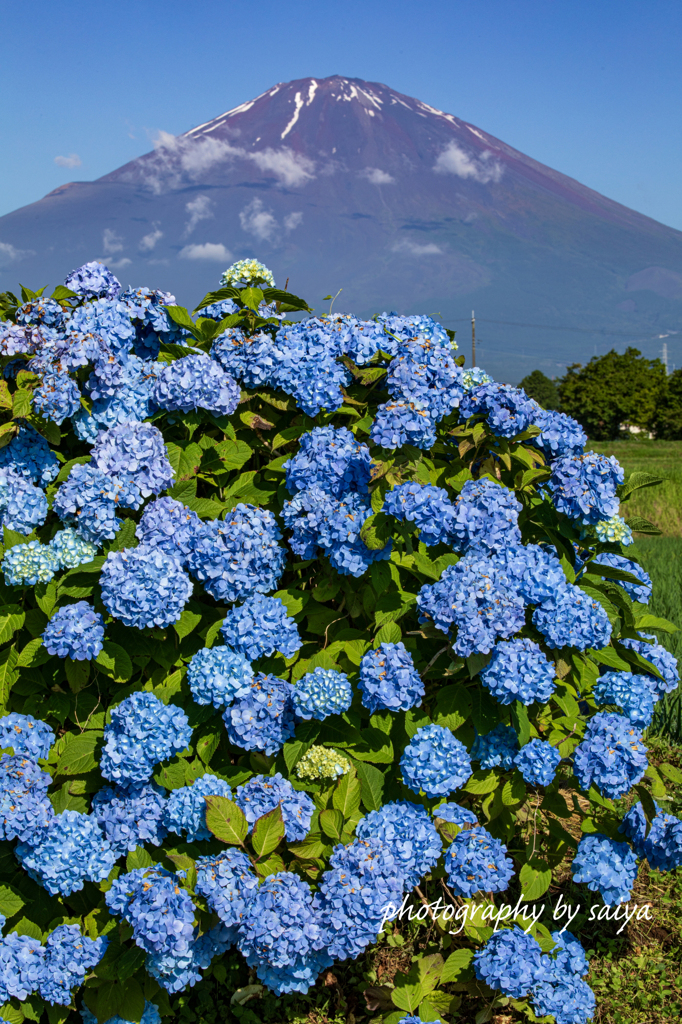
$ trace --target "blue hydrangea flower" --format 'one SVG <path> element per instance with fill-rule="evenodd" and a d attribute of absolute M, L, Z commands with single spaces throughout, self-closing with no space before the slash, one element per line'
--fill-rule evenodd
<path fill-rule="evenodd" d="M 33 760 L 41 758 L 47 758 L 51 747 L 55 741 L 55 735 L 53 729 L 45 722 L 32 716 L 13 712 L 0 718 L 0 748 L 12 748 L 15 755 L 23 755 Z"/>
<path fill-rule="evenodd" d="M 60 426 L 64 420 L 74 415 L 80 408 L 80 393 L 76 384 L 66 372 L 49 372 L 44 374 L 40 385 L 34 390 L 32 400 L 34 409 L 45 417 Z"/>
<path fill-rule="evenodd" d="M 142 500 L 139 488 L 129 477 L 113 477 L 93 464 L 76 464 L 72 468 L 68 477 L 56 492 L 53 503 L 53 510 L 62 521 L 75 527 L 78 533 L 93 544 L 100 545 L 106 540 L 112 540 L 123 523 L 115 514 L 118 507 L 138 508 Z"/>
<path fill-rule="evenodd" d="M 609 552 L 603 552 L 598 554 L 594 560 L 594 564 L 609 566 L 635 576 L 641 581 L 640 585 L 620 580 L 616 581 L 626 592 L 632 600 L 645 604 L 649 602 L 652 591 L 652 585 L 650 576 L 639 564 L 619 555 Z"/>
<path fill-rule="evenodd" d="M 105 893 L 105 902 L 111 913 L 121 917 L 132 927 L 134 943 L 147 952 L 153 954 L 181 954 L 190 948 L 194 936 L 193 927 L 195 908 L 188 893 L 180 887 L 178 877 L 157 864 L 146 868 L 135 869 L 115 879 L 109 891 Z"/>
<path fill-rule="evenodd" d="M 375 418 L 370 434 L 371 441 L 383 448 L 393 450 L 408 444 L 423 450 L 430 449 L 436 442 L 435 425 L 428 409 L 423 402 L 409 402 L 398 400 L 392 400 L 378 406 Z"/>
<path fill-rule="evenodd" d="M 470 897 L 479 892 L 501 892 L 508 888 L 509 881 L 514 873 L 513 863 L 506 855 L 508 851 L 501 841 L 495 838 L 484 828 L 478 825 L 472 829 L 459 831 L 445 853 L 445 869 L 447 873 L 448 883 L 458 895 Z"/>
<path fill-rule="evenodd" d="M 518 738 L 514 729 L 510 726 L 499 723 L 493 730 L 484 735 L 477 735 L 471 750 L 471 758 L 479 762 L 481 769 L 486 770 L 496 767 L 507 769 L 512 767 L 514 757 L 519 749 Z"/>
<path fill-rule="evenodd" d="M 253 896 L 239 930 L 238 947 L 249 966 L 255 968 L 257 977 L 278 995 L 291 992 L 307 992 L 323 968 L 331 964 L 331 957 L 324 951 L 325 935 L 318 916 L 314 911 L 310 886 L 291 872 L 278 872 L 265 880 Z"/>
<path fill-rule="evenodd" d="M 248 909 L 258 887 L 259 881 L 246 854 L 234 848 L 229 848 L 217 855 L 200 857 L 196 861 L 197 880 L 195 890 L 205 898 L 209 906 L 218 916 L 223 924 L 229 927 L 238 926 Z"/>
<path fill-rule="evenodd" d="M 71 810 L 65 810 L 51 819 L 46 826 L 35 830 L 30 838 L 16 847 L 15 854 L 23 869 L 51 895 L 67 896 L 83 888 L 84 881 L 99 882 L 107 878 L 114 864 L 115 855 L 93 817 Z"/>
<path fill-rule="evenodd" d="M 8 321 L 1 321 L 0 326 L 0 354 L 4 356 L 16 356 L 22 354 L 28 354 L 33 355 L 38 349 L 41 339 L 41 331 L 30 327 L 18 325 Z M 15 361 L 15 365 L 21 362 L 21 367 L 25 367 L 25 363 L 23 359 Z M 5 375 L 9 368 L 5 367 Z"/>
<path fill-rule="evenodd" d="M 414 522 L 419 529 L 420 540 L 429 546 L 452 541 L 455 519 L 455 508 L 444 489 L 433 485 L 423 485 L 416 482 L 409 482 L 397 486 L 386 495 L 382 511 L 400 521 Z"/>
<path fill-rule="evenodd" d="M 654 711 L 654 701 L 660 699 L 650 684 L 650 677 L 629 672 L 611 671 L 602 674 L 593 688 L 593 697 L 598 704 L 614 705 L 620 708 L 633 724 L 641 728 L 647 728 L 651 723 Z"/>
<path fill-rule="evenodd" d="M 600 711 L 589 721 L 583 739 L 574 752 L 574 774 L 581 788 L 586 792 L 593 784 L 601 794 L 611 799 L 616 799 L 629 791 L 644 775 L 648 762 L 641 733 L 625 716 Z"/>
<path fill-rule="evenodd" d="M 174 471 L 168 459 L 163 436 L 158 428 L 149 423 L 128 422 L 119 424 L 99 435 L 91 453 L 93 462 L 102 472 L 111 476 L 132 478 L 144 497 L 160 493 L 173 483 Z"/>
<path fill-rule="evenodd" d="M 235 699 L 247 696 L 250 692 L 254 676 L 251 666 L 242 654 L 233 652 L 225 646 L 201 649 L 193 656 L 188 667 L 187 681 L 195 701 L 200 705 L 212 704 L 217 709 L 229 706 Z"/>
<path fill-rule="evenodd" d="M 542 976 L 541 949 L 536 939 L 516 925 L 511 929 L 505 928 L 497 931 L 475 955 L 473 961 L 476 977 L 494 989 L 498 989 L 506 996 L 519 999 L 525 997 Z"/>
<path fill-rule="evenodd" d="M 352 688 L 345 674 L 333 670 L 317 667 L 311 672 L 307 673 L 296 682 L 293 694 L 293 705 L 297 717 L 306 720 L 315 719 L 322 721 L 332 714 L 341 714 L 350 708 L 352 701 Z"/>
<path fill-rule="evenodd" d="M 16 311 L 16 317 L 17 323 L 24 325 L 42 326 L 51 327 L 59 330 L 64 327 L 66 320 L 65 312 L 60 304 L 54 300 L 46 297 L 40 297 L 28 301 L 19 306 Z"/>
<path fill-rule="evenodd" d="M 170 793 L 164 809 L 163 822 L 165 828 L 170 832 L 185 836 L 186 842 L 190 843 L 210 839 L 212 834 L 206 826 L 206 796 L 222 796 L 231 799 L 232 791 L 227 782 L 211 774 L 205 774 L 190 785 L 175 789 Z"/>
<path fill-rule="evenodd" d="M 387 386 L 390 396 L 398 401 L 422 403 L 428 410 L 433 422 L 437 422 L 458 407 L 465 392 L 461 384 L 462 370 L 454 361 L 451 352 L 427 339 L 420 338 L 401 343 L 389 366 L 387 378 Z"/>
<path fill-rule="evenodd" d="M 241 328 L 229 328 L 215 339 L 209 353 L 231 377 L 242 382 L 247 389 L 254 389 L 273 384 L 278 366 L 272 338 L 267 334 L 260 332 L 252 336 L 246 336 Z"/>
<path fill-rule="evenodd" d="M 219 924 L 201 936 L 195 931 L 194 939 L 188 948 L 180 951 L 169 951 L 150 954 L 146 957 L 145 967 L 149 976 L 159 983 L 162 988 L 171 993 L 179 992 L 195 985 L 201 978 L 201 972 L 207 969 L 215 957 L 223 956 L 226 951 L 234 942 L 234 930 Z"/>
<path fill-rule="evenodd" d="M 104 622 L 101 615 L 93 610 L 87 601 L 79 601 L 74 604 L 61 607 L 54 613 L 42 635 L 43 644 L 49 653 L 60 657 L 76 660 L 91 660 L 97 657 L 102 650 L 104 635 Z"/>
<path fill-rule="evenodd" d="M 52 579 L 59 568 L 57 557 L 50 547 L 42 544 L 35 540 L 27 543 L 17 545 L 6 551 L 2 563 L 2 568 L 6 584 L 17 586 L 32 586 L 38 583 L 47 583 Z"/>
<path fill-rule="evenodd" d="M 566 973 L 562 967 L 556 967 L 552 970 L 547 970 L 546 963 L 551 958 L 543 957 L 543 978 L 535 984 L 533 991 L 532 1000 L 535 1011 L 541 1017 L 550 1014 L 554 1016 L 556 1024 L 585 1024 L 593 1018 L 596 1006 L 595 995 L 587 983 L 580 978 Z"/>
<path fill-rule="evenodd" d="M 544 410 L 536 417 L 535 423 L 541 430 L 540 434 L 533 438 L 531 443 L 538 447 L 544 454 L 549 461 L 566 456 L 574 456 L 583 454 L 588 439 L 579 423 L 574 419 L 566 414 L 551 410 Z"/>
<path fill-rule="evenodd" d="M 478 820 L 475 814 L 470 810 L 454 802 L 447 802 L 440 805 L 433 810 L 433 816 L 461 827 L 465 824 L 478 825 Z"/>
<path fill-rule="evenodd" d="M 83 408 L 73 417 L 73 427 L 78 437 L 93 445 L 100 433 L 120 424 L 131 422 L 141 422 L 154 413 L 157 407 L 152 398 L 152 386 L 159 365 L 141 359 L 133 355 L 127 355 L 121 360 L 101 360 L 95 363 L 94 369 L 84 388 L 92 402 L 91 412 Z"/>
<path fill-rule="evenodd" d="M 201 526 L 201 521 L 198 515 L 178 500 L 165 496 L 152 501 L 146 506 L 136 530 L 136 535 L 141 544 L 154 548 L 159 548 L 176 557 L 184 566 L 195 538 Z"/>
<path fill-rule="evenodd" d="M 148 843 L 158 847 L 167 834 L 162 822 L 163 813 L 166 801 L 163 791 L 154 783 L 121 785 L 115 788 L 104 787 L 95 794 L 92 800 L 92 813 L 114 852 L 118 857 Z"/>
<path fill-rule="evenodd" d="M 4 754 L 0 758 L 0 838 L 8 840 L 16 838 L 23 842 L 30 842 L 35 831 L 42 831 L 54 816 L 52 805 L 46 793 L 52 778 L 30 758 L 21 754 L 10 755 Z"/>
<path fill-rule="evenodd" d="M 457 349 L 457 343 L 452 341 L 442 324 L 427 315 L 420 314 L 409 316 L 403 316 L 393 312 L 389 313 L 385 312 L 375 318 L 377 322 L 382 327 L 385 333 L 382 349 L 389 354 L 395 354 L 395 350 L 389 346 L 411 341 L 418 340 L 424 345 L 429 345 L 432 349 L 447 352 L 451 352 Z"/>
<path fill-rule="evenodd" d="M 437 583 L 424 585 L 416 598 L 420 614 L 420 622 L 433 621 L 434 625 L 444 633 L 449 633 L 453 625 L 457 628 L 457 636 L 453 646 L 456 653 L 465 657 L 477 651 L 487 653 L 492 649 L 498 639 L 508 639 L 523 626 L 525 621 L 524 601 L 518 592 L 517 585 L 507 572 L 504 566 L 475 552 L 469 552 L 455 565 L 447 566 Z"/>
<path fill-rule="evenodd" d="M 550 785 L 555 777 L 557 768 L 561 761 L 561 755 L 556 747 L 541 739 L 533 738 L 521 748 L 514 758 L 513 763 L 520 772 L 525 781 L 531 785 L 544 787 Z"/>
<path fill-rule="evenodd" d="M 480 367 L 472 367 L 463 371 L 462 385 L 465 391 L 469 391 L 473 388 L 483 384 L 490 383 L 494 380 Z"/>
<path fill-rule="evenodd" d="M 539 408 L 536 402 L 528 397 L 523 390 L 504 384 L 492 382 L 481 384 L 469 389 L 460 404 L 460 418 L 463 422 L 473 416 L 483 416 L 493 434 L 506 438 L 511 438 L 524 431 L 535 422 Z"/>
<path fill-rule="evenodd" d="M 553 664 L 548 661 L 538 644 L 526 638 L 519 638 L 501 642 L 495 646 L 491 660 L 480 673 L 481 682 L 501 704 L 510 704 L 517 700 L 528 706 L 535 701 L 544 703 L 548 701 L 555 688 L 556 671 Z"/>
<path fill-rule="evenodd" d="M 330 314 L 332 315 L 319 318 L 327 325 L 329 330 L 339 336 L 339 349 L 349 356 L 356 365 L 363 366 L 369 363 L 377 353 L 381 351 L 391 356 L 397 354 L 398 342 L 385 331 L 383 324 L 376 321 L 362 321 L 349 314 Z"/>
<path fill-rule="evenodd" d="M 233 299 L 226 299 L 200 307 L 200 315 L 205 318 L 213 319 L 219 322 L 228 317 L 238 312 L 239 308 Z"/>
<path fill-rule="evenodd" d="M 114 299 L 121 289 L 120 283 L 103 263 L 96 261 L 91 261 L 72 271 L 68 274 L 64 282 L 65 286 L 79 296 L 86 299 L 101 298 Z"/>
<path fill-rule="evenodd" d="M 0 939 L 0 999 L 4 1005 L 13 997 L 24 1002 L 36 991 L 44 975 L 44 958 L 45 950 L 37 939 L 14 932 Z M 9 1024 L 4 1017 L 5 1024 Z"/>
<path fill-rule="evenodd" d="M 622 639 L 621 643 L 626 647 L 638 653 L 653 664 L 661 674 L 662 679 L 652 675 L 649 677 L 652 690 L 660 698 L 665 693 L 671 692 L 676 689 L 679 683 L 679 674 L 676 658 L 661 645 L 656 642 L 656 636 L 640 632 L 639 635 L 643 640 L 628 639 Z M 645 641 L 654 641 L 651 644 Z"/>
<path fill-rule="evenodd" d="M 240 503 L 224 519 L 201 523 L 187 561 L 190 573 L 204 584 L 205 590 L 218 601 L 233 602 L 243 600 L 257 592 L 266 593 L 275 589 L 284 568 L 285 552 L 277 543 L 282 536 L 272 511 L 251 505 Z"/>
<path fill-rule="evenodd" d="M 385 804 L 380 810 L 370 811 L 357 825 L 356 834 L 359 839 L 379 838 L 390 847 L 403 872 L 405 888 L 410 890 L 420 883 L 422 878 L 436 866 L 442 850 L 442 841 L 424 808 L 408 801 L 401 800 Z"/>
<path fill-rule="evenodd" d="M 259 750 L 269 755 L 277 753 L 286 741 L 294 736 L 295 720 L 293 705 L 293 687 L 289 683 L 274 676 L 260 673 L 254 678 L 248 694 L 236 700 L 225 712 L 223 716 L 230 741 L 241 748 L 248 750 Z"/>
<path fill-rule="evenodd" d="M 488 478 L 477 480 L 466 480 L 454 507 L 454 518 L 449 527 L 453 546 L 458 552 L 476 548 L 484 555 L 501 552 L 510 547 L 520 544 L 521 536 L 518 526 L 518 517 L 521 507 L 512 490 Z"/>
<path fill-rule="evenodd" d="M 34 528 L 43 524 L 48 512 L 47 499 L 43 491 L 9 469 L 0 469 L 0 524 L 26 536 L 30 535 Z"/>
<path fill-rule="evenodd" d="M 368 446 L 358 442 L 346 427 L 335 428 L 330 425 L 316 428 L 301 437 L 299 451 L 284 464 L 286 487 L 290 494 L 305 490 L 314 485 L 336 498 L 341 498 L 350 493 L 366 494 L 372 471 L 372 461 Z"/>
<path fill-rule="evenodd" d="M 104 744 L 100 764 L 100 771 L 104 778 L 120 783 L 144 783 L 151 777 L 156 763 L 169 759 L 188 746 L 192 733 L 186 714 L 179 708 L 171 704 L 166 706 L 150 692 L 136 691 L 111 710 L 111 722 L 104 727 Z"/>
<path fill-rule="evenodd" d="M 673 870 L 682 865 L 682 821 L 670 814 L 665 812 L 656 804 L 657 813 L 651 824 L 650 832 L 646 836 L 646 820 L 641 802 L 637 802 L 629 810 L 619 828 L 632 843 L 638 857 L 647 859 L 653 869 L 665 872 Z"/>
<path fill-rule="evenodd" d="M 57 532 L 49 543 L 49 547 L 56 557 L 60 568 L 66 569 L 75 568 L 80 565 L 92 561 L 98 553 L 98 546 L 82 537 L 75 529 L 68 527 Z"/>
<path fill-rule="evenodd" d="M 30 425 L 21 425 L 18 432 L 9 444 L 0 450 L 0 469 L 10 469 L 14 474 L 24 477 L 30 484 L 46 486 L 54 480 L 59 472 L 60 465 L 55 453 L 50 449 L 46 440 Z"/>
<path fill-rule="evenodd" d="M 565 583 L 558 587 L 553 596 L 543 600 L 542 604 L 533 612 L 532 621 L 545 638 L 546 644 L 552 648 L 573 647 L 582 651 L 588 648 L 601 649 L 609 643 L 612 626 L 602 605 L 575 585 Z"/>
<path fill-rule="evenodd" d="M 328 869 L 323 872 L 314 902 L 317 919 L 323 927 L 325 935 L 324 949 L 333 960 L 357 959 L 369 944 L 375 942 L 381 929 L 387 905 L 400 906 L 405 885 L 402 866 L 391 847 L 378 837 L 356 840 L 346 846 L 338 844 L 331 855 Z"/>
<path fill-rule="evenodd" d="M 574 881 L 586 883 L 591 891 L 599 891 L 605 904 L 610 906 L 629 901 L 637 871 L 637 858 L 627 843 L 619 843 L 604 835 L 596 833 L 586 835 L 580 840 L 577 851 L 571 864 Z"/>
<path fill-rule="evenodd" d="M 623 517 L 615 515 L 610 518 L 599 522 L 593 527 L 598 540 L 603 543 L 619 543 L 625 546 L 631 545 L 634 541 L 632 530 L 627 524 Z"/>
<path fill-rule="evenodd" d="M 141 629 L 168 625 L 178 620 L 193 590 L 192 583 L 176 558 L 160 549 L 143 546 L 109 553 L 102 569 L 100 580 L 102 602 L 113 617 L 119 619 L 126 625 Z"/>
<path fill-rule="evenodd" d="M 425 692 L 423 681 L 414 666 L 411 654 L 406 650 L 404 642 L 394 643 L 383 643 L 375 650 L 370 650 L 363 656 L 360 667 L 359 684 L 363 704 L 372 713 L 379 710 L 405 711 L 420 704 Z"/>
<path fill-rule="evenodd" d="M 48 937 L 45 944 L 44 966 L 39 987 L 40 996 L 51 1004 L 67 1006 L 71 1003 L 71 993 L 73 989 L 81 986 L 87 973 L 100 962 L 105 952 L 109 941 L 104 935 L 94 939 L 82 934 L 78 926 L 65 924 L 57 927 Z"/>
<path fill-rule="evenodd" d="M 349 385 L 352 379 L 348 370 L 336 361 L 337 349 L 337 340 L 321 320 L 312 319 L 279 328 L 276 336 L 273 354 L 277 364 L 274 381 L 277 387 L 293 397 L 303 412 L 312 417 L 317 416 L 322 410 L 335 411 L 343 404 L 344 396 L 342 388 Z"/>
<path fill-rule="evenodd" d="M 292 657 L 302 644 L 295 620 L 288 616 L 286 606 L 278 597 L 267 597 L 258 592 L 247 598 L 243 605 L 233 607 L 228 613 L 221 627 L 221 631 L 226 645 L 252 661 L 260 657 L 272 655 L 276 650 L 288 658 Z"/>
<path fill-rule="evenodd" d="M 236 409 L 240 399 L 240 389 L 233 377 L 226 373 L 220 364 L 204 353 L 196 353 L 184 357 L 164 366 L 157 374 L 152 390 L 152 399 L 160 408 L 172 411 L 177 410 L 187 413 L 193 410 L 202 409 L 220 416 L 231 415 Z"/>
<path fill-rule="evenodd" d="M 295 790 L 290 782 L 278 772 L 272 776 L 257 775 L 236 789 L 235 801 L 243 812 L 251 827 L 261 817 L 279 805 L 285 827 L 286 839 L 291 842 L 300 841 L 307 835 L 315 808 L 313 801 L 305 792 Z"/>
<path fill-rule="evenodd" d="M 422 790 L 428 797 L 446 796 L 465 785 L 472 772 L 471 761 L 465 746 L 446 728 L 433 724 L 419 728 L 406 747 L 400 761 L 402 781 L 409 789 L 418 794 Z"/>
<path fill-rule="evenodd" d="M 99 335 L 112 353 L 117 354 L 130 352 L 137 332 L 130 319 L 129 311 L 125 304 L 115 299 L 100 298 L 84 304 L 74 311 L 69 322 L 69 329 L 73 332 Z"/>
<path fill-rule="evenodd" d="M 508 575 L 515 580 L 519 592 L 528 604 L 537 604 L 554 597 L 559 588 L 566 586 L 567 580 L 560 562 L 553 551 L 548 550 L 539 545 L 530 544 L 526 545 L 512 545 L 508 548 L 499 552 L 497 557 L 505 566 Z"/>
<path fill-rule="evenodd" d="M 552 464 L 552 474 L 547 485 L 557 511 L 588 525 L 592 525 L 617 514 L 620 503 L 615 489 L 624 481 L 624 471 L 614 456 L 607 456 L 594 452 L 588 452 L 577 456 L 568 455 L 558 459 Z"/>

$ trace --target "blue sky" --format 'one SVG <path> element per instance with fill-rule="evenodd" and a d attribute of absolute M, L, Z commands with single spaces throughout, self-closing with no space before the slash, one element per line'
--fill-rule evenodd
<path fill-rule="evenodd" d="M 66 181 L 94 179 L 148 150 L 159 130 L 178 134 L 260 93 L 280 80 L 336 74 L 379 81 L 474 123 L 522 151 L 622 203 L 682 230 L 682 140 L 680 128 L 682 4 L 677 0 L 479 0 L 288 0 L 259 0 L 258 5 L 210 0 L 124 0 L 35 2 L 4 6 L 0 92 L 3 97 L 3 168 L 0 174 L 0 215 L 35 200 Z"/>

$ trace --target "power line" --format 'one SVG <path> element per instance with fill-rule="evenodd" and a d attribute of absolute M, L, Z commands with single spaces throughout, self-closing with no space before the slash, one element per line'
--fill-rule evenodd
<path fill-rule="evenodd" d="M 641 332 L 624 333 L 612 331 L 600 328 L 585 328 L 567 327 L 552 325 L 541 325 L 529 323 L 506 321 L 502 321 L 478 317 L 477 320 L 484 323 L 489 323 L 508 326 L 514 326 L 548 330 L 566 331 L 568 332 L 606 335 L 631 339 L 641 337 Z M 456 318 L 442 321 L 445 323 L 468 322 L 471 318 Z M 650 336 L 651 341 L 657 339 L 662 336 L 658 334 L 654 336 Z M 667 332 L 666 336 L 677 333 L 678 332 Z M 649 340 L 649 336 L 648 338 L 642 340 Z"/>

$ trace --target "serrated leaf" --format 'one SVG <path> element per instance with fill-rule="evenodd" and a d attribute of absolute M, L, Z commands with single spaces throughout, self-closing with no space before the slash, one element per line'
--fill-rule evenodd
<path fill-rule="evenodd" d="M 673 633 L 678 631 L 679 627 L 666 619 L 646 613 L 635 617 L 635 628 L 640 631 L 646 631 L 652 629 L 656 629 L 668 633 Z"/>
<path fill-rule="evenodd" d="M 128 871 L 150 867 L 154 862 L 150 854 L 142 847 L 137 847 L 126 855 L 126 870 Z"/>
<path fill-rule="evenodd" d="M 489 793 L 496 789 L 499 783 L 499 778 L 493 769 L 485 771 L 483 770 L 478 770 L 472 773 L 464 788 L 466 792 L 480 795 Z"/>
<path fill-rule="evenodd" d="M 457 949 L 448 957 L 444 964 L 439 983 L 444 984 L 457 981 L 460 976 L 468 971 L 473 959 L 474 951 L 470 949 Z"/>
<path fill-rule="evenodd" d="M 380 628 L 375 638 L 374 646 L 377 647 L 383 643 L 391 643 L 396 644 L 400 642 L 402 638 L 402 633 L 399 626 L 394 622 L 389 622 Z"/>
<path fill-rule="evenodd" d="M 531 727 L 527 708 L 522 702 L 517 700 L 511 707 L 511 714 L 512 724 L 518 736 L 520 746 L 524 746 L 529 740 L 531 736 Z"/>
<path fill-rule="evenodd" d="M 257 313 L 260 304 L 264 298 L 264 293 L 260 288 L 254 287 L 248 287 L 240 290 L 239 297 L 242 303 L 250 309 Z"/>
<path fill-rule="evenodd" d="M 186 607 L 183 611 L 179 620 L 172 625 L 174 629 L 180 639 L 183 639 L 194 631 L 201 621 L 202 617 L 201 613 Z"/>
<path fill-rule="evenodd" d="M 659 766 L 661 772 L 672 782 L 676 785 L 682 785 L 682 772 L 677 767 L 668 763 L 664 763 Z"/>
<path fill-rule="evenodd" d="M 0 651 L 0 713 L 5 713 L 9 697 L 12 687 L 16 681 L 18 676 L 17 667 L 17 653 L 15 647 L 13 646 Z"/>
<path fill-rule="evenodd" d="M 0 913 L 9 919 L 15 915 L 25 906 L 25 902 L 18 890 L 11 886 L 5 885 L 0 885 Z"/>
<path fill-rule="evenodd" d="M 342 776 L 338 781 L 333 792 L 332 801 L 334 808 L 340 811 L 344 819 L 348 820 L 359 807 L 360 803 L 360 784 L 353 770 Z"/>
<path fill-rule="evenodd" d="M 253 827 L 252 836 L 252 845 L 258 857 L 262 858 L 267 856 L 273 852 L 285 835 L 285 827 L 280 804 L 256 820 Z"/>
<path fill-rule="evenodd" d="M 360 784 L 361 800 L 367 811 L 378 810 L 382 807 L 385 779 L 384 774 L 377 768 L 370 764 L 358 760 L 355 765 L 358 779 Z"/>
<path fill-rule="evenodd" d="M 257 873 L 261 879 L 265 879 L 274 874 L 284 871 L 285 867 L 283 860 L 277 853 L 273 853 L 262 861 L 258 861 L 254 866 Z"/>
<path fill-rule="evenodd" d="M 327 808 L 320 813 L 320 826 L 325 835 L 329 836 L 334 842 L 339 842 L 343 831 L 344 823 L 344 815 L 341 810 L 334 808 Z"/>
<path fill-rule="evenodd" d="M 64 662 L 64 668 L 69 687 L 73 693 L 77 693 L 84 689 L 88 682 L 90 673 L 90 662 L 86 660 L 80 661 L 66 658 Z"/>
<path fill-rule="evenodd" d="M 133 673 L 133 667 L 128 653 L 116 643 L 105 639 L 102 650 L 95 660 L 102 670 L 117 682 L 124 682 L 130 679 Z"/>
<path fill-rule="evenodd" d="M 506 781 L 502 787 L 501 798 L 503 805 L 512 807 L 522 802 L 526 796 L 526 788 L 523 779 L 519 773 L 515 772 L 511 779 Z"/>
<path fill-rule="evenodd" d="M 390 539 L 392 530 L 390 518 L 384 512 L 378 512 L 369 516 L 361 528 L 360 535 L 361 539 L 370 550 L 383 550 Z"/>
<path fill-rule="evenodd" d="M 468 690 L 460 684 L 450 684 L 438 690 L 434 720 L 438 724 L 455 731 L 471 716 L 472 708 L 472 702 Z"/>
<path fill-rule="evenodd" d="M 248 831 L 248 821 L 237 804 L 225 797 L 217 796 L 207 796 L 206 801 L 207 806 L 206 815 L 206 824 L 211 833 L 222 842 L 233 845 L 242 845 Z"/>
<path fill-rule="evenodd" d="M 653 524 L 641 516 L 633 516 L 625 520 L 626 524 L 634 532 L 650 535 L 660 535 L 662 531 Z"/>
<path fill-rule="evenodd" d="M 14 604 L 8 604 L 0 609 L 0 644 L 4 643 L 8 640 L 24 625 L 25 619 L 25 612 L 20 605 Z"/>
<path fill-rule="evenodd" d="M 14 392 L 13 403 L 13 414 L 14 418 L 25 418 L 29 416 L 32 410 L 32 402 L 33 392 L 27 389 L 21 389 Z"/>
<path fill-rule="evenodd" d="M 544 894 L 548 889 L 551 883 L 552 874 L 551 870 L 544 862 L 534 861 L 533 864 L 527 863 L 523 864 L 519 873 L 519 877 L 523 898 L 530 901 L 534 901 Z"/>
<path fill-rule="evenodd" d="M 80 734 L 67 734 L 70 738 L 59 758 L 56 769 L 56 775 L 62 775 L 71 776 L 84 774 L 96 767 L 98 762 L 95 753 L 100 736 L 96 731 L 87 731 Z"/>

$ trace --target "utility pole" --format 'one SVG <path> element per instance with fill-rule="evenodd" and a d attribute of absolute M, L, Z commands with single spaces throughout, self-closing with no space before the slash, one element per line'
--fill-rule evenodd
<path fill-rule="evenodd" d="M 472 309 L 471 319 L 472 333 L 472 367 L 476 367 L 476 345 L 475 322 L 475 314 Z"/>
<path fill-rule="evenodd" d="M 668 362 L 668 356 L 667 343 L 663 343 L 662 357 L 662 361 L 664 365 L 665 371 L 666 376 L 669 375 Z"/>

